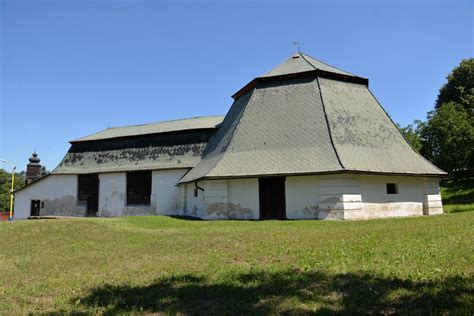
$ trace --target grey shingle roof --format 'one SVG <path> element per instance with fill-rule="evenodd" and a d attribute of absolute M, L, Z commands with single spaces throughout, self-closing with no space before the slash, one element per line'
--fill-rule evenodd
<path fill-rule="evenodd" d="M 298 52 L 278 66 L 266 73 L 259 77 L 262 78 L 276 76 L 299 73 L 307 71 L 320 70 L 338 74 L 357 77 L 357 76 L 327 64 L 301 52 Z"/>
<path fill-rule="evenodd" d="M 210 140 L 200 162 L 181 179 L 182 183 L 204 178 L 249 177 L 267 175 L 312 174 L 334 172 L 359 172 L 427 175 L 441 175 L 445 173 L 430 163 L 412 149 L 372 94 L 366 85 L 350 82 L 341 77 L 340 80 L 321 78 L 316 72 L 313 76 L 279 78 L 269 81 L 258 81 L 253 89 L 236 100 L 217 133 Z M 300 60 L 306 58 L 292 58 L 264 76 L 275 76 L 304 72 L 308 69 L 304 61 Z M 342 72 L 328 65 L 324 71 Z M 351 75 L 342 71 L 343 76 Z"/>
<path fill-rule="evenodd" d="M 56 174 L 74 174 L 142 170 L 185 168 L 192 168 L 199 162 L 207 142 L 223 119 L 223 116 L 212 116 L 143 125 L 109 129 L 73 142 L 71 147 L 57 168 L 52 171 Z"/>
<path fill-rule="evenodd" d="M 224 119 L 220 116 L 195 118 L 150 124 L 107 129 L 92 135 L 75 140 L 63 160 L 53 172 L 57 174 L 73 174 L 157 169 L 190 168 L 189 172 L 181 179 L 181 183 L 205 178 L 254 177 L 269 175 L 318 174 L 334 172 L 359 172 L 428 175 L 441 175 L 445 173 L 430 163 L 412 149 L 372 94 L 368 89 L 367 80 L 323 63 L 307 55 L 300 53 L 261 77 L 257 78 L 238 93 L 232 106 Z"/>
<path fill-rule="evenodd" d="M 206 142 L 172 146 L 157 146 L 142 148 L 130 148 L 114 150 L 102 150 L 78 152 L 73 152 L 69 151 L 58 166 L 53 170 L 52 174 L 78 174 L 144 170 L 170 169 L 183 168 L 193 168 L 199 161 L 206 144 Z"/>
<path fill-rule="evenodd" d="M 224 117 L 222 116 L 208 116 L 204 117 L 198 117 L 153 123 L 140 125 L 117 127 L 109 128 L 85 137 L 79 138 L 70 142 L 80 142 L 125 137 L 141 135 L 154 134 L 187 130 L 202 129 L 209 129 L 216 128 L 222 121 Z"/>
<path fill-rule="evenodd" d="M 433 165 L 412 149 L 384 110 L 366 86 L 342 81 L 319 78 L 320 85 L 334 144 L 343 166 L 347 170 L 376 172 L 420 174 L 444 174 L 444 172 Z"/>

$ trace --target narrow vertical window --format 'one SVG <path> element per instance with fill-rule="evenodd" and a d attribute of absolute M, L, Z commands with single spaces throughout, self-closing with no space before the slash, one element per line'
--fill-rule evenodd
<path fill-rule="evenodd" d="M 139 171 L 135 172 L 127 172 L 127 205 L 131 206 L 136 205 L 150 205 L 151 188 L 151 184 L 152 180 L 151 171 Z"/>
<path fill-rule="evenodd" d="M 398 188 L 396 184 L 394 183 L 387 183 L 386 186 L 387 194 L 398 194 Z"/>

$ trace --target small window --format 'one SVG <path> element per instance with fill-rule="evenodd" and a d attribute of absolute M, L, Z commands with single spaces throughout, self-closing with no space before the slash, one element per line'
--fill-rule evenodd
<path fill-rule="evenodd" d="M 398 188 L 396 184 L 394 183 L 387 183 L 386 186 L 387 190 L 387 194 L 398 194 Z"/>
<path fill-rule="evenodd" d="M 137 172 L 127 172 L 127 205 L 150 205 L 151 187 L 151 171 L 141 171 Z"/>

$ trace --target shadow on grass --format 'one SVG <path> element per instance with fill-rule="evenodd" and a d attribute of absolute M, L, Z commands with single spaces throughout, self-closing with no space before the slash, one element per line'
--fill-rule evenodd
<path fill-rule="evenodd" d="M 473 278 L 455 277 L 434 281 L 413 281 L 394 278 L 385 278 L 367 274 L 356 274 L 352 273 L 333 275 L 317 272 L 304 272 L 297 270 L 278 272 L 251 272 L 239 274 L 229 274 L 221 279 L 213 281 L 205 277 L 189 274 L 159 279 L 147 286 L 119 286 L 107 285 L 92 289 L 87 296 L 74 298 L 71 302 L 81 309 L 109 314 L 142 313 L 227 314 L 267 314 L 272 313 L 295 314 L 314 314 L 394 313 L 427 314 L 449 312 L 473 314 Z"/>

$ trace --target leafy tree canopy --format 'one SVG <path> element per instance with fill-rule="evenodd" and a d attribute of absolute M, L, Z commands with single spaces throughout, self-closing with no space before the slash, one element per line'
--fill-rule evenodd
<path fill-rule="evenodd" d="M 402 134 L 403 134 L 412 147 L 414 149 L 419 152 L 421 151 L 422 147 L 422 142 L 419 131 L 419 126 L 421 122 L 415 119 L 414 123 L 409 125 L 405 127 L 401 127 L 398 123 L 397 125 Z"/>
<path fill-rule="evenodd" d="M 0 168 L 0 212 L 5 211 L 9 211 L 10 205 L 10 201 L 11 179 L 11 173 L 8 172 Z M 22 173 L 15 173 L 14 189 L 16 190 L 21 188 L 25 186 L 25 181 Z"/>
<path fill-rule="evenodd" d="M 440 108 L 444 104 L 451 102 L 454 102 L 464 107 L 467 111 L 469 115 L 474 116 L 474 58 L 462 60 L 459 66 L 455 68 L 447 78 L 447 83 L 440 89 L 435 108 L 436 109 Z"/>
<path fill-rule="evenodd" d="M 422 143 L 422 148 L 421 153 L 435 164 L 448 172 L 468 173 L 473 170 L 474 140 L 474 119 L 463 106 L 455 102 L 450 102 L 444 104 L 439 108 L 429 113 L 427 122 L 420 125 L 419 130 Z"/>
<path fill-rule="evenodd" d="M 447 83 L 441 87 L 434 109 L 428 113 L 426 122 L 415 121 L 414 124 L 400 129 L 412 146 L 436 165 L 452 174 L 467 175 L 474 173 L 474 59 L 462 60 L 459 66 L 455 68 L 447 78 Z"/>

